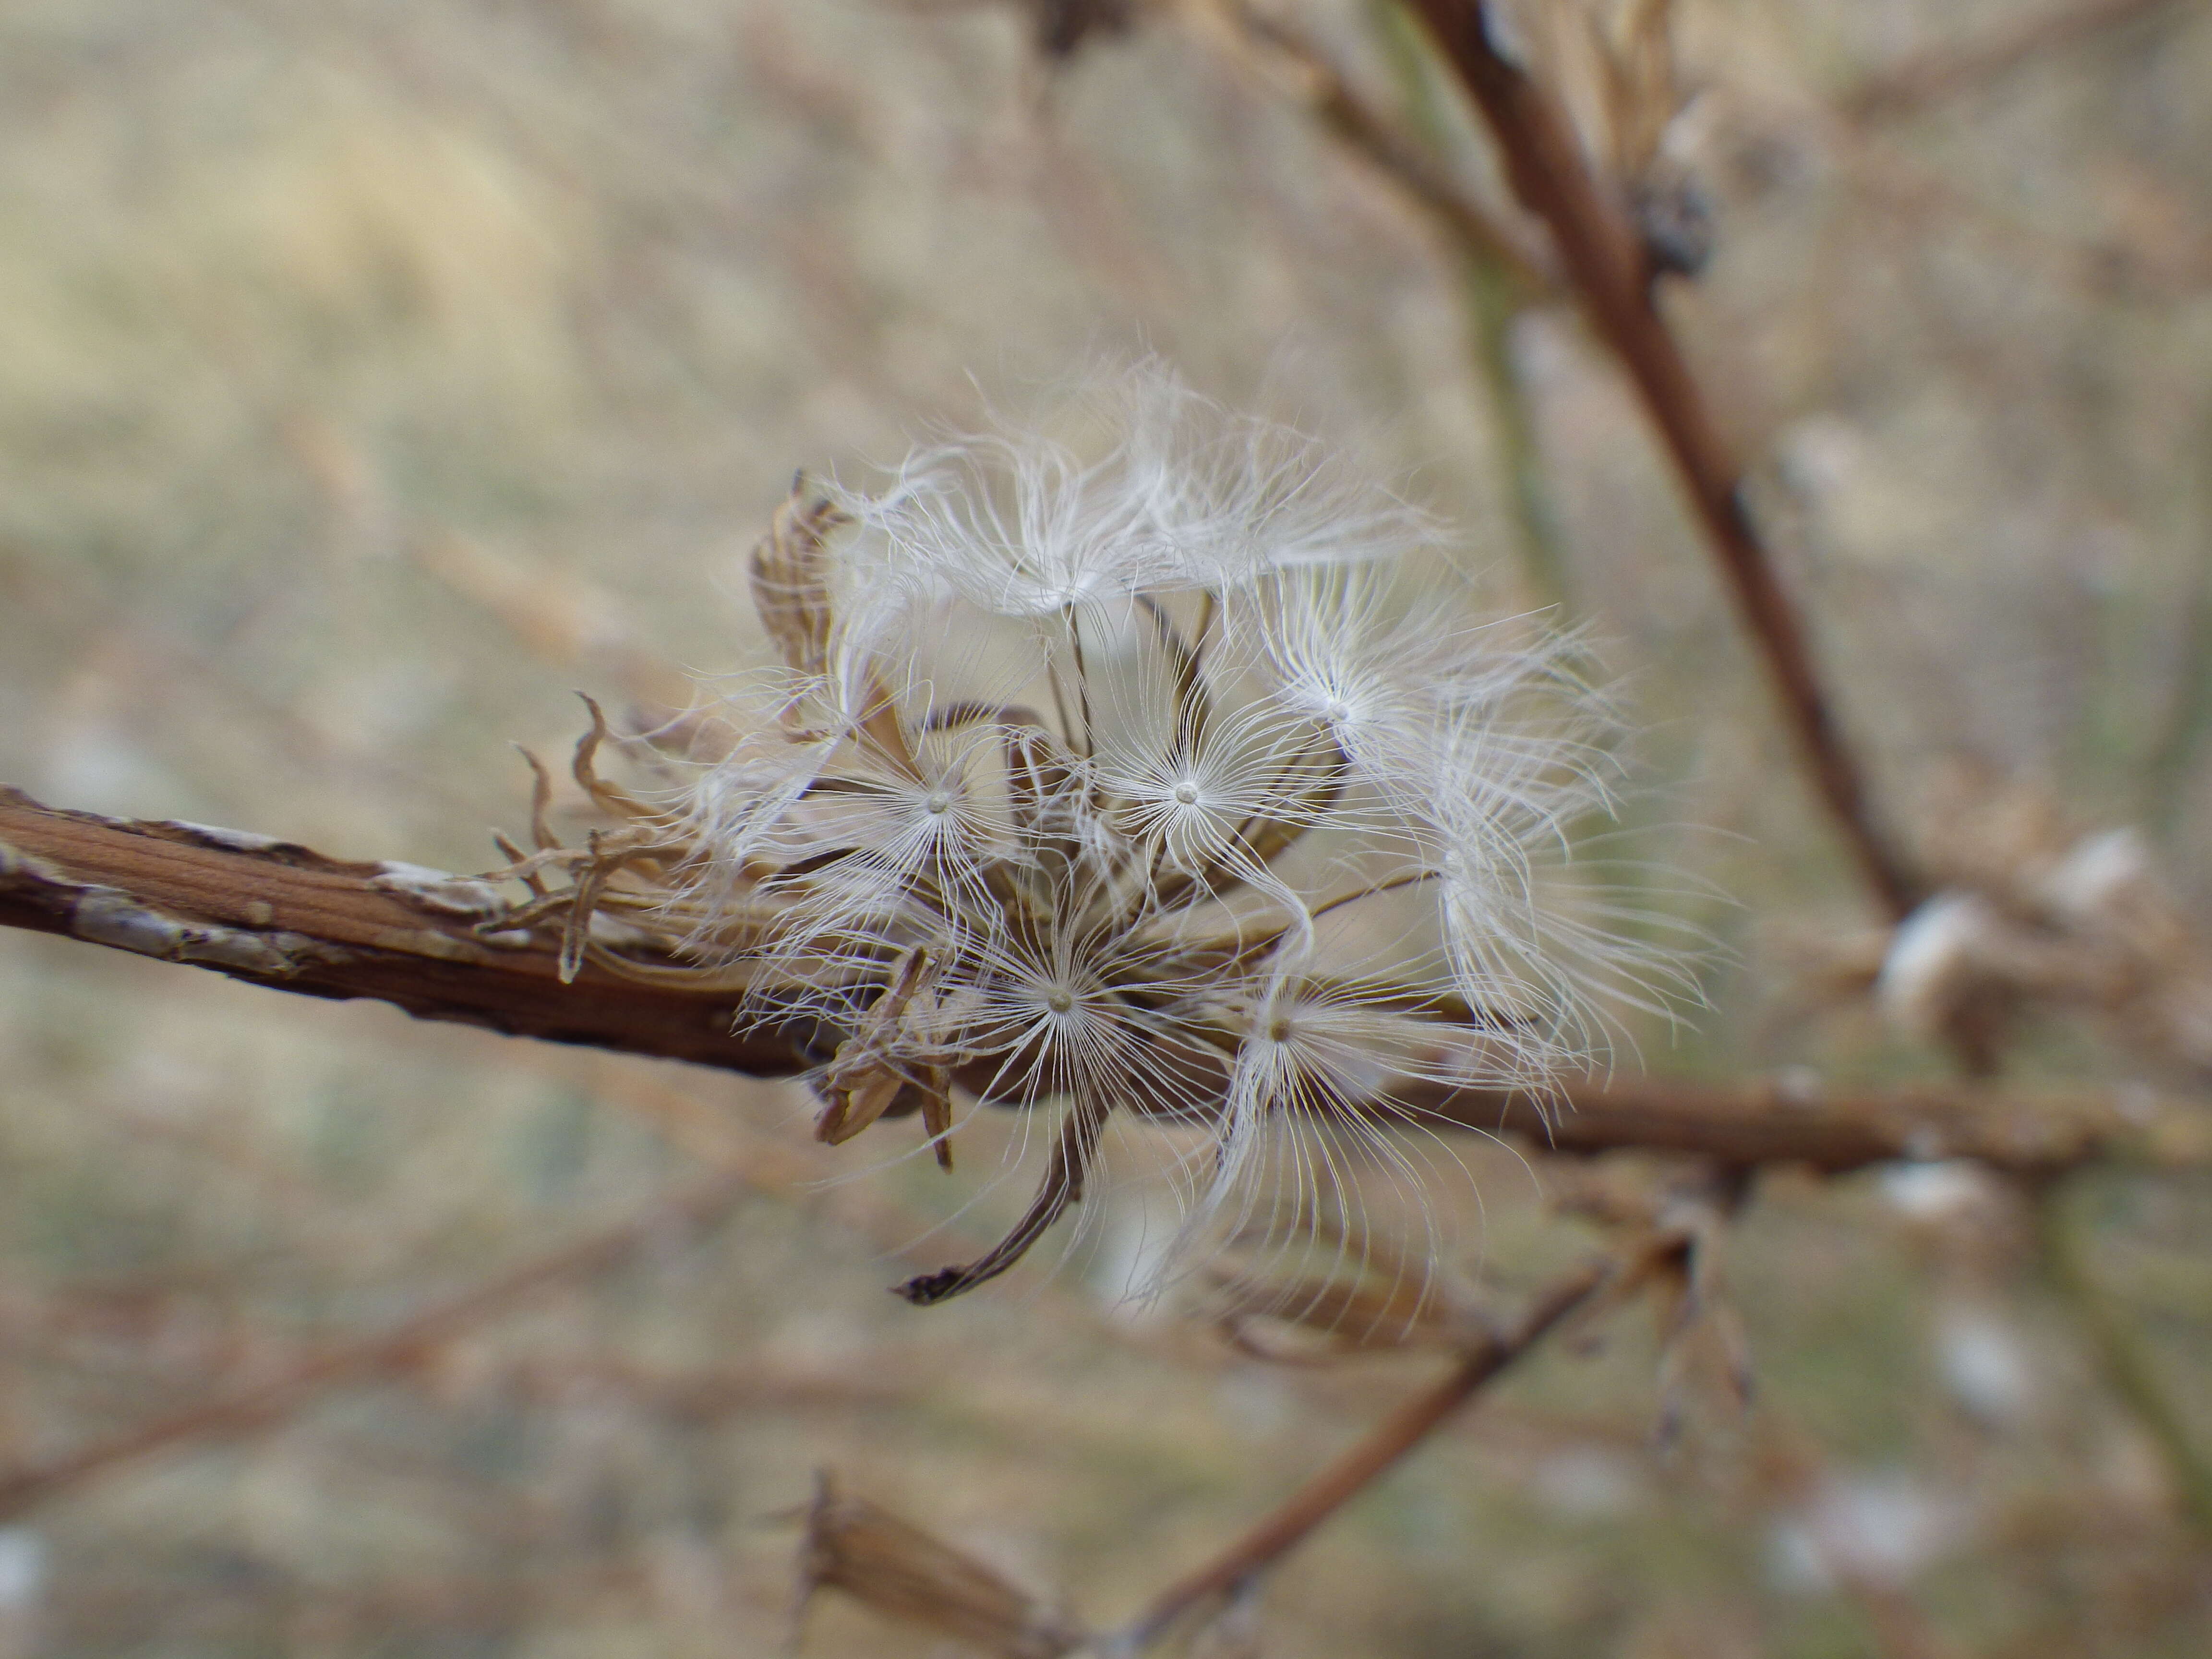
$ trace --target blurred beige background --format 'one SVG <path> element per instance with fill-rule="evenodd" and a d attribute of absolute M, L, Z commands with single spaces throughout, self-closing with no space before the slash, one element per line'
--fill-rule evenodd
<path fill-rule="evenodd" d="M 557 755 L 582 724 L 574 687 L 622 702 L 759 660 L 741 560 L 800 466 L 861 482 L 927 426 L 1148 349 L 1211 393 L 1326 433 L 1449 519 L 1500 606 L 1555 598 L 1596 637 L 1639 738 L 1636 855 L 1674 869 L 1658 900 L 1716 935 L 1705 1011 L 1624 1063 L 1717 1077 L 1794 1066 L 1868 1080 L 1942 1073 L 1942 1055 L 1811 989 L 1801 967 L 1873 921 L 1800 784 L 1753 665 L 1619 375 L 1559 304 L 1501 319 L 1419 210 L 1316 121 L 1297 76 L 1196 0 L 1049 63 L 1019 7 L 867 0 L 9 0 L 0 6 L 0 775 L 56 805 L 249 827 L 343 855 L 480 869 L 527 810 L 516 741 Z M 605 1226 L 641 1221 L 641 1245 L 267 1421 L 76 1485 L 0 1527 L 0 1652 L 27 1655 L 770 1655 L 787 1639 L 797 1527 L 817 1468 L 1109 1621 L 1252 1516 L 1426 1371 L 1402 1355 L 1291 1370 L 1115 1303 L 1114 1249 L 924 1314 L 885 1296 L 977 1182 L 811 1146 L 796 1093 L 278 996 L 53 939 L 0 935 L 0 1465 L 29 1466 L 256 1379 Z M 1869 116 L 1850 99 L 1890 70 L 2067 9 L 2063 1 L 1683 0 L 1664 161 L 1710 204 L 1713 256 L 1665 301 L 1741 452 L 1883 797 L 1916 838 L 1946 830 L 1961 773 L 2050 799 L 2080 828 L 2140 825 L 2185 896 L 2207 897 L 2212 627 L 2212 17 L 2201 4 L 2148 5 Z M 1693 1377 L 1681 1437 L 1660 1446 L 1650 1321 L 1553 1354 L 1338 1521 L 1267 1591 L 1267 1655 L 2195 1655 L 2212 1638 L 2212 1573 L 2153 1455 L 2024 1268 L 2007 1195 L 1957 1172 L 1832 1184 L 1777 1176 L 1737 1229 L 1730 1268 L 1762 1385 L 1748 1417 Z M 2177 1176 L 2107 1182 L 2089 1194 L 2098 1265 L 2212 1439 L 2212 1183 Z M 1586 1177 L 1468 1142 L 1484 1200 L 1468 1274 L 1510 1297 L 1589 1238 L 1543 1201 Z M 1389 30 L 1360 4 L 1277 5 L 1378 100 L 1404 104 Z M 2178 1082 L 2058 1025 L 2023 1041 L 2025 1078 Z M 825 1596 L 805 1653 L 927 1654 L 934 1640 Z M 656 1208 L 719 1166 L 751 1183 L 712 1226 L 652 1230 Z M 1474 191 L 1500 199 L 1480 138 L 1447 104 L 1429 130 Z M 1507 485 L 1516 420 L 1534 435 L 1543 512 Z M 1531 40 L 1578 36 L 1533 3 Z"/>

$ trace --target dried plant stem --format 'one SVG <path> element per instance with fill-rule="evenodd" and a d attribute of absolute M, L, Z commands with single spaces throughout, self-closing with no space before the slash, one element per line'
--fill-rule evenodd
<path fill-rule="evenodd" d="M 1551 94 L 1498 48 L 1481 0 L 1412 0 L 1497 141 L 1514 191 L 1552 230 L 1560 265 L 1592 328 L 1625 367 L 1686 487 L 1700 520 L 1780 695 L 1785 714 L 1825 804 L 1838 824 L 1863 875 L 1890 913 L 1900 918 L 1917 904 L 1922 890 L 1875 820 L 1860 769 L 1847 746 L 1819 678 L 1802 624 L 1741 496 L 1740 471 L 1675 340 L 1653 303 L 1650 261 L 1620 206 L 1589 170 L 1569 115 Z"/>
<path fill-rule="evenodd" d="M 2089 1267 L 2068 1182 L 2053 1179 L 2032 1194 L 2039 1260 L 2045 1280 L 2063 1301 L 2092 1349 L 2114 1392 L 2152 1440 L 2173 1480 L 2181 1512 L 2193 1530 L 2212 1537 L 2212 1464 L 2197 1445 L 2141 1336 L 2097 1282 Z"/>
<path fill-rule="evenodd" d="M 1655 1266 L 1680 1255 L 1687 1241 L 1670 1231 L 1647 1240 L 1632 1251 L 1588 1264 L 1541 1293 L 1516 1322 L 1469 1347 L 1449 1374 L 1425 1393 L 1411 1399 L 1223 1553 L 1164 1589 L 1119 1638 L 1118 1650 L 1135 1651 L 1158 1640 L 1184 1616 L 1206 1605 L 1233 1597 L 1419 1444 L 1477 1394 L 1569 1318 L 1603 1298 L 1631 1288 Z"/>
<path fill-rule="evenodd" d="M 437 1303 L 380 1333 L 327 1348 L 270 1378 L 45 1462 L 0 1472 L 0 1520 L 10 1519 L 33 1506 L 131 1463 L 184 1445 L 252 1429 L 280 1416 L 325 1389 L 398 1364 L 491 1316 L 515 1301 L 556 1283 L 611 1269 L 643 1246 L 678 1231 L 701 1228 L 720 1218 L 752 1185 L 742 1173 L 724 1171 L 696 1183 L 635 1218 L 527 1261 L 484 1283 Z"/>
<path fill-rule="evenodd" d="M 1426 1121 L 1521 1137 L 1549 1152 L 1585 1156 L 1631 1148 L 1701 1158 L 1735 1170 L 1796 1164 L 1832 1176 L 1890 1162 L 1960 1158 L 2020 1174 L 2061 1170 L 2106 1158 L 2160 1167 L 2187 1167 L 2212 1160 L 2212 1126 L 2189 1109 L 2134 1116 L 2107 1097 L 2039 1097 L 1998 1092 L 1972 1084 L 1800 1094 L 1769 1081 L 1718 1085 L 1632 1079 L 1562 1080 L 1550 1101 L 1501 1091 L 1464 1090 L 1433 1097 L 1407 1091 Z"/>
<path fill-rule="evenodd" d="M 562 985 L 558 946 L 543 939 L 486 938 L 474 924 L 499 915 L 501 902 L 489 887 L 401 866 L 343 862 L 270 836 L 172 823 L 119 820 L 49 808 L 0 785 L 0 925 L 55 933 L 308 996 L 388 1001 L 419 1018 L 468 1024 L 514 1035 L 693 1061 L 757 1076 L 783 1076 L 802 1068 L 811 1028 L 739 1036 L 733 1031 L 734 993 L 626 981 L 586 962 L 573 987 Z"/>
<path fill-rule="evenodd" d="M 684 1060 L 756 1077 L 787 1076 L 824 1057 L 811 1024 L 796 1022 L 779 1033 L 735 1035 L 732 994 L 619 979 L 586 963 L 574 986 L 560 984 L 557 948 L 546 940 L 488 945 L 472 922 L 489 897 L 482 884 L 394 878 L 392 866 L 341 862 L 267 837 L 187 825 L 118 820 L 51 808 L 0 787 L 0 922 L 206 968 L 264 987 L 331 999 L 374 998 L 428 1019 L 467 1024 L 512 1035 Z M 1795 1163 L 1833 1174 L 1899 1159 L 1960 1157 L 2017 1174 L 2043 1174 L 2114 1156 L 2168 1167 L 2212 1163 L 2207 1128 L 2197 1114 L 2130 1115 L 2100 1095 L 2035 1100 L 1966 1086 L 1819 1094 L 1753 1083 L 1729 1087 L 1565 1079 L 1547 1100 L 1501 1090 L 1427 1091 L 1405 1101 L 1430 1123 L 1524 1138 L 1540 1146 L 1581 1156 L 1635 1148 L 1701 1156 L 1738 1168 Z"/>
<path fill-rule="evenodd" d="M 1309 100 L 1322 125 L 1352 152 L 1361 156 L 1436 221 L 1469 258 L 1496 269 L 1522 297 L 1556 293 L 1559 284 L 1539 240 L 1515 222 L 1502 218 L 1464 188 L 1427 147 L 1364 100 L 1319 48 L 1288 24 L 1238 6 L 1234 14 L 1247 33 L 1296 65 L 1305 83 Z"/>

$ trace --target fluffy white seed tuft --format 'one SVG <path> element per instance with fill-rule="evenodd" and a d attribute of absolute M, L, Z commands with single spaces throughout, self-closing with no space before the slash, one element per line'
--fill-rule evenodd
<path fill-rule="evenodd" d="M 918 450 L 884 491 L 795 503 L 756 562 L 756 590 L 788 671 L 748 741 L 697 779 L 679 811 L 690 851 L 678 878 L 694 959 L 747 986 L 749 1017 L 816 1030 L 824 1139 L 915 1110 L 941 1145 L 955 1096 L 1035 1114 L 1054 1128 L 1036 1200 L 997 1250 L 903 1287 L 915 1301 L 939 1300 L 1001 1272 L 1078 1199 L 1109 1122 L 1168 1125 L 1184 1136 L 1188 1204 L 1170 1275 L 1223 1237 L 1346 1236 L 1358 1161 L 1412 1171 L 1417 1158 L 1388 1131 L 1419 1124 L 1419 1105 L 1456 1086 L 1537 1086 L 1602 1048 L 1593 985 L 1639 986 L 1642 969 L 1601 906 L 1560 896 L 1555 878 L 1577 822 L 1609 806 L 1606 711 L 1575 671 L 1578 651 L 1526 619 L 1481 620 L 1456 591 L 1413 568 L 1436 539 L 1430 521 L 1297 432 L 1223 411 L 1150 365 L 1092 394 L 1080 410 L 1103 441 L 1083 449 L 1007 425 Z"/>

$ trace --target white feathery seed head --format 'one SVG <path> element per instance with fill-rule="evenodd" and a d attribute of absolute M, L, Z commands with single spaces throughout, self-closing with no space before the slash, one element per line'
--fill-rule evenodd
<path fill-rule="evenodd" d="M 1084 410 L 1104 443 L 1080 449 L 1008 424 L 917 449 L 883 490 L 795 496 L 754 562 L 755 594 L 785 669 L 736 751 L 702 772 L 669 814 L 688 850 L 672 880 L 693 962 L 744 989 L 745 1018 L 811 1033 L 826 1140 L 912 1112 L 947 1158 L 957 1100 L 1031 1114 L 1048 1166 L 1029 1212 L 988 1255 L 902 1287 L 915 1302 L 939 1301 L 999 1273 L 1078 1200 L 1109 1125 L 1156 1125 L 1182 1153 L 1187 1216 L 1164 1273 L 1192 1267 L 1210 1240 L 1346 1237 L 1362 1203 L 1354 1164 L 1416 1176 L 1422 1108 L 1455 1088 L 1534 1088 L 1599 1056 L 1605 1027 L 1594 992 L 1641 989 L 1654 969 L 1614 934 L 1626 918 L 1557 890 L 1571 825 L 1609 805 L 1606 709 L 1575 670 L 1581 652 L 1527 617 L 1484 620 L 1434 571 L 1432 522 L 1297 431 L 1226 412 L 1148 364 L 1091 391 Z"/>

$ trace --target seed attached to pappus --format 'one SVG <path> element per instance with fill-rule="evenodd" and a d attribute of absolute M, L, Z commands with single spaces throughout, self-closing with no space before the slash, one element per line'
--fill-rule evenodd
<path fill-rule="evenodd" d="M 1609 805 L 1601 702 L 1574 672 L 1579 648 L 1527 619 L 1480 620 L 1434 559 L 1434 525 L 1302 434 L 1222 410 L 1150 364 L 1091 392 L 1083 410 L 1105 441 L 1085 452 L 1010 427 L 920 448 L 880 491 L 796 490 L 752 559 L 753 598 L 782 665 L 727 710 L 739 740 L 650 803 L 587 776 L 586 787 L 628 824 L 572 860 L 568 960 L 733 988 L 745 1023 L 821 1031 L 818 1136 L 833 1142 L 913 1113 L 948 1165 L 957 1099 L 1049 1115 L 1047 1167 L 1021 1219 L 984 1255 L 900 1287 L 915 1303 L 943 1301 L 1003 1273 L 1079 1198 L 1109 1122 L 1202 1128 L 1204 1151 L 1185 1158 L 1185 1221 L 1160 1273 L 1172 1275 L 1228 1234 L 1296 1233 L 1341 1204 L 1346 1148 L 1410 1170 L 1390 1135 L 1419 1116 L 1403 1097 L 1458 1086 L 1534 1086 L 1594 1048 L 1593 986 L 1638 994 L 1647 964 L 1607 933 L 1601 909 L 1557 903 L 1547 866 L 1575 822 Z M 593 910 L 643 920 L 681 958 L 649 968 L 592 937 Z"/>

